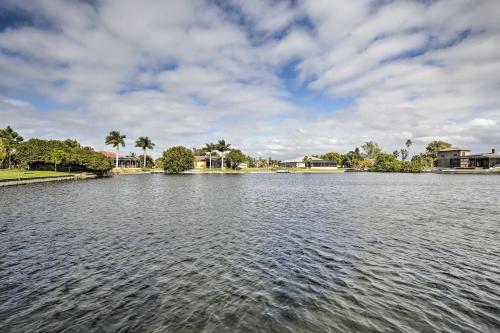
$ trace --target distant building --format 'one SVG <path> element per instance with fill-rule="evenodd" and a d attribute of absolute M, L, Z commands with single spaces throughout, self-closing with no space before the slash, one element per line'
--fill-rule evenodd
<path fill-rule="evenodd" d="M 336 161 L 330 161 L 324 160 L 320 158 L 311 156 L 307 156 L 310 160 L 310 167 L 316 169 L 316 168 L 327 169 L 337 169 L 338 165 Z M 286 168 L 306 168 L 304 160 L 305 156 L 301 156 L 294 159 L 286 160 L 281 162 L 279 166 Z"/>
<path fill-rule="evenodd" d="M 210 166 L 210 159 L 208 156 L 198 155 L 199 156 L 195 156 L 194 163 L 194 168 L 196 169 L 200 169 L 209 168 Z M 212 156 L 211 159 L 211 167 L 214 168 L 221 168 L 221 160 L 220 158 L 216 156 Z M 224 160 L 226 167 L 228 164 L 228 162 L 226 158 Z"/>
<path fill-rule="evenodd" d="M 141 161 L 138 157 L 124 156 L 119 156 L 118 159 L 118 167 L 121 168 L 140 168 L 141 166 Z M 116 163 L 116 152 L 98 151 L 100 153 L 104 155 L 109 158 L 113 165 L 114 167 Z"/>
<path fill-rule="evenodd" d="M 491 153 L 477 154 L 471 154 L 471 150 L 463 148 L 451 147 L 443 150 L 439 150 L 437 154 L 437 168 L 484 168 L 486 169 L 500 167 L 500 154 L 497 154 L 495 149 L 492 149 Z"/>

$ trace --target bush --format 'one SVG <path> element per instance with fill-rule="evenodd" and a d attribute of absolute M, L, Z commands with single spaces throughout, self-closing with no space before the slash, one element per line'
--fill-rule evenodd
<path fill-rule="evenodd" d="M 164 168 L 165 172 L 170 173 L 176 174 L 192 168 L 194 167 L 194 155 L 191 149 L 181 146 L 175 146 L 170 148 L 163 153 Z"/>
<path fill-rule="evenodd" d="M 377 157 L 374 165 L 370 169 L 370 171 L 381 172 L 396 172 L 413 173 L 417 173 L 421 172 L 425 169 L 428 168 L 427 164 L 429 160 L 421 159 L 409 161 L 400 161 L 392 154 L 384 153 L 380 153 Z"/>
<path fill-rule="evenodd" d="M 64 157 L 64 160 L 61 164 L 62 169 L 70 171 L 79 171 L 102 172 L 112 169 L 112 164 L 108 158 L 102 154 L 94 151 L 91 147 L 82 147 L 76 140 L 51 140 L 31 139 L 19 144 L 16 151 L 15 158 L 16 162 L 24 168 L 35 169 L 45 169 L 52 168 L 53 158 L 52 153 L 59 150 Z"/>

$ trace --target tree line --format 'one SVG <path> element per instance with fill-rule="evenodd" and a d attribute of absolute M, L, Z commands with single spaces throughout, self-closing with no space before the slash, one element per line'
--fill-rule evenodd
<path fill-rule="evenodd" d="M 5 129 L 0 129 L 0 167 L 44 168 L 48 165 L 52 165 L 55 171 L 59 166 L 69 171 L 78 171 L 83 170 L 95 172 L 109 171 L 113 166 L 109 158 L 89 147 L 82 146 L 75 140 L 45 140 L 34 138 L 27 141 L 9 125 Z M 433 141 L 428 144 L 424 153 L 415 154 L 409 159 L 412 142 L 409 138 L 404 143 L 401 148 L 390 153 L 384 152 L 377 142 L 369 141 L 358 147 L 346 153 L 330 152 L 322 155 L 316 156 L 328 161 L 333 161 L 344 167 L 361 170 L 384 172 L 420 172 L 434 166 L 437 156 L 437 151 L 452 146 L 444 141 Z M 232 148 L 231 144 L 222 139 L 214 143 L 207 143 L 201 148 L 190 149 L 183 146 L 174 146 L 164 151 L 162 156 L 154 161 L 146 152 L 153 149 L 155 145 L 148 136 L 141 136 L 135 142 L 135 146 L 143 150 L 144 154 L 137 156 L 133 152 L 129 156 L 140 158 L 144 167 L 156 166 L 170 173 L 178 173 L 193 168 L 195 156 L 204 155 L 208 160 L 208 168 L 213 168 L 212 163 L 214 159 L 221 162 L 219 167 L 236 167 L 242 163 L 246 163 L 248 167 L 273 167 L 279 165 L 280 161 L 271 159 L 257 159 L 245 154 L 239 149 Z M 115 167 L 118 167 L 118 162 L 120 147 L 125 147 L 125 140 L 126 136 L 118 131 L 111 131 L 105 138 L 105 144 L 113 146 L 116 150 Z M 305 160 L 306 166 L 309 162 Z"/>
<path fill-rule="evenodd" d="M 358 146 L 353 150 L 345 154 L 335 152 L 331 152 L 318 156 L 325 160 L 334 161 L 343 166 L 350 168 L 361 170 L 381 172 L 422 172 L 435 166 L 438 151 L 452 146 L 450 143 L 439 140 L 433 141 L 428 144 L 424 153 L 415 154 L 409 160 L 411 146 L 414 144 L 409 138 L 405 142 L 403 147 L 390 153 L 383 151 L 379 144 L 374 141 L 369 141 L 361 145 L 361 150 Z"/>

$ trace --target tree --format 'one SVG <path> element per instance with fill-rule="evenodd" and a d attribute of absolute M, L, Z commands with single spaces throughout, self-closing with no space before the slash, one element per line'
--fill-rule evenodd
<path fill-rule="evenodd" d="M 222 169 L 224 169 L 224 155 L 230 148 L 231 144 L 226 143 L 224 139 L 220 139 L 222 140 L 219 140 L 216 146 L 218 147 L 216 148 L 221 154 L 222 161 L 221 166 Z"/>
<path fill-rule="evenodd" d="M 146 159 L 145 168 L 151 168 L 155 165 L 155 161 L 153 160 L 152 156 L 148 155 L 144 156 L 145 155 L 140 155 L 137 157 L 141 160 L 144 160 L 144 158 Z"/>
<path fill-rule="evenodd" d="M 310 167 L 311 159 L 310 157 L 306 156 L 304 156 L 303 160 L 305 167 L 305 168 L 309 168 Z"/>
<path fill-rule="evenodd" d="M 233 167 L 237 165 L 238 164 L 245 162 L 247 159 L 247 157 L 241 150 L 237 149 L 233 149 L 228 153 L 227 158 L 231 163 Z"/>
<path fill-rule="evenodd" d="M 405 143 L 405 144 L 407 148 L 408 156 L 410 155 L 410 147 L 411 147 L 413 143 L 411 139 L 407 139 Z"/>
<path fill-rule="evenodd" d="M 57 165 L 62 163 L 64 162 L 66 158 L 66 154 L 64 150 L 60 149 L 55 149 L 51 152 L 49 161 L 54 164 L 54 171 L 57 171 Z"/>
<path fill-rule="evenodd" d="M 431 142 L 427 145 L 426 150 L 427 154 L 435 159 L 437 158 L 437 152 L 440 150 L 444 149 L 449 148 L 452 146 L 450 143 L 444 141 L 438 140 L 436 140 Z"/>
<path fill-rule="evenodd" d="M 212 166 L 212 159 L 211 159 L 213 152 L 214 154 L 217 150 L 217 145 L 213 143 L 207 143 L 203 149 L 207 154 L 208 152 L 209 158 L 209 167 L 211 170 Z"/>
<path fill-rule="evenodd" d="M 171 173 L 176 174 L 189 169 L 192 169 L 194 164 L 194 155 L 192 150 L 182 146 L 175 146 L 170 148 L 163 153 L 164 169 L 167 173 Z"/>
<path fill-rule="evenodd" d="M 160 169 L 164 169 L 164 162 L 163 157 L 162 157 L 155 159 L 155 164 L 156 168 Z"/>
<path fill-rule="evenodd" d="M 135 152 L 131 152 L 126 156 L 131 157 L 137 157 L 137 154 Z"/>
<path fill-rule="evenodd" d="M 345 164 L 350 167 L 355 167 L 359 165 L 359 162 L 363 160 L 363 158 L 361 155 L 360 150 L 357 146 L 354 151 L 349 151 L 345 156 L 344 164 Z"/>
<path fill-rule="evenodd" d="M 111 131 L 107 137 L 106 136 L 105 143 L 107 145 L 112 145 L 117 150 L 116 157 L 116 163 L 115 167 L 118 168 L 119 153 L 119 149 L 120 145 L 125 148 L 125 144 L 124 140 L 126 137 L 126 135 L 121 135 L 119 131 Z"/>
<path fill-rule="evenodd" d="M 8 157 L 8 153 L 7 153 L 6 149 L 2 140 L 0 140 L 0 168 L 2 167 L 3 163 L 4 160 Z"/>
<path fill-rule="evenodd" d="M 378 154 L 382 152 L 382 150 L 377 143 L 373 141 L 368 141 L 370 142 L 366 142 L 361 146 L 365 154 L 366 158 L 373 159 L 375 159 L 376 158 Z"/>
<path fill-rule="evenodd" d="M 409 151 L 406 149 L 403 148 L 400 150 L 401 156 L 402 161 L 406 161 L 407 160 L 409 155 Z"/>
<path fill-rule="evenodd" d="M 392 154 L 393 154 L 393 156 L 397 159 L 398 158 L 400 153 L 399 150 L 394 150 Z"/>
<path fill-rule="evenodd" d="M 148 149 L 152 150 L 155 145 L 151 140 L 150 138 L 146 136 L 147 137 L 140 137 L 136 140 L 136 144 L 135 146 L 140 148 L 143 149 L 144 153 L 144 160 L 143 167 L 146 168 L 146 149 Z"/>
<path fill-rule="evenodd" d="M 7 153 L 9 161 L 9 168 L 11 168 L 12 164 L 12 156 L 16 150 L 16 146 L 23 141 L 24 141 L 23 137 L 21 136 L 9 126 L 8 126 L 4 129 L 0 129 L 0 140 L 1 140 L 5 150 Z"/>
<path fill-rule="evenodd" d="M 16 159 L 22 167 L 29 168 L 42 168 L 48 163 L 55 164 L 51 158 L 54 151 L 59 150 L 64 152 L 64 158 L 63 162 L 54 161 L 58 164 L 65 163 L 71 170 L 74 168 L 83 171 L 96 172 L 100 173 L 112 169 L 112 164 L 108 158 L 101 153 L 95 151 L 89 147 L 82 147 L 76 140 L 43 140 L 33 138 L 18 145 L 16 153 Z"/>
<path fill-rule="evenodd" d="M 324 160 L 331 161 L 335 161 L 336 163 L 341 165 L 344 164 L 345 156 L 345 155 L 338 153 L 334 152 L 330 152 L 321 156 L 322 159 Z"/>

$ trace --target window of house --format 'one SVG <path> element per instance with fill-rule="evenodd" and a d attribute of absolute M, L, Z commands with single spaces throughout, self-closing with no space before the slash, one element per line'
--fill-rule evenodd
<path fill-rule="evenodd" d="M 441 157 L 444 158 L 446 156 L 443 154 L 441 154 Z"/>

